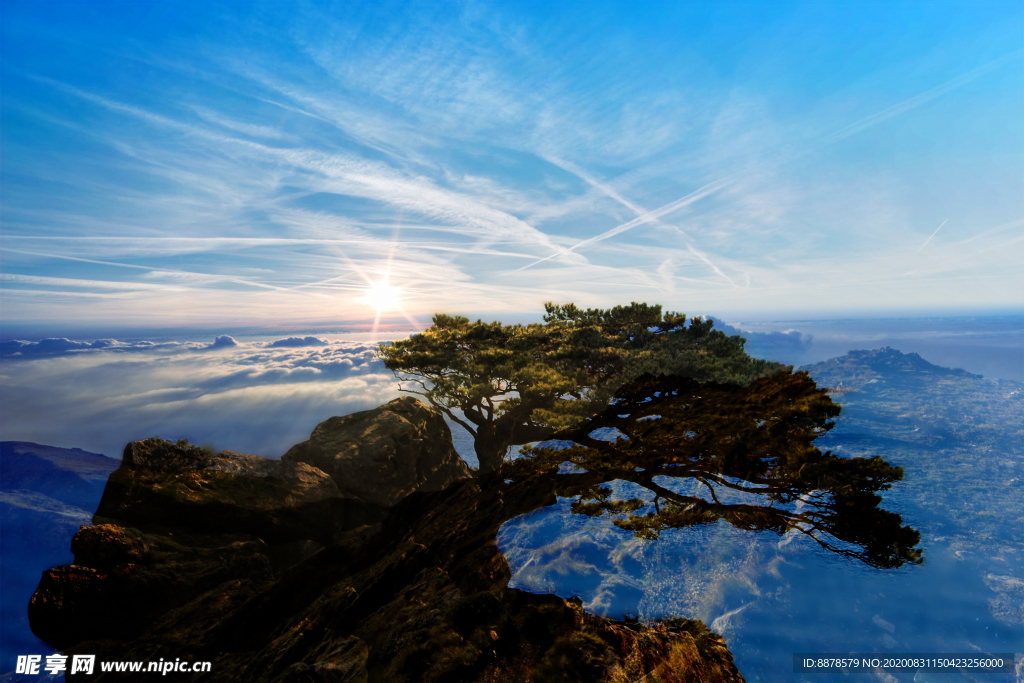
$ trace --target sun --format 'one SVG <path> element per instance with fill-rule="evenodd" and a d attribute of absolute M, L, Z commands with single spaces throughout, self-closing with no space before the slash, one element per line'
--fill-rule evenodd
<path fill-rule="evenodd" d="M 401 290 L 386 283 L 374 283 L 365 291 L 364 298 L 368 305 L 376 309 L 378 313 L 396 310 L 400 307 L 401 297 Z"/>

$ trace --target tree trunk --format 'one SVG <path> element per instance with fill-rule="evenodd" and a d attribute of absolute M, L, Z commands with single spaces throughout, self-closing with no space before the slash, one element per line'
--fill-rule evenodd
<path fill-rule="evenodd" d="M 543 440 L 554 434 L 555 430 L 547 427 L 525 424 L 518 424 L 512 415 L 492 423 L 479 425 L 474 441 L 474 446 L 480 465 L 479 474 L 483 475 L 498 469 L 501 465 L 510 445 L 520 445 Z"/>
<path fill-rule="evenodd" d="M 474 446 L 479 463 L 479 475 L 483 476 L 500 468 L 508 449 L 508 444 L 506 440 L 482 433 L 486 431 L 482 427 L 474 440 Z"/>

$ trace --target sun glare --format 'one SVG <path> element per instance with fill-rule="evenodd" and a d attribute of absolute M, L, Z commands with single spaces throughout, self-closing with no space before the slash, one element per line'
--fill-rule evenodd
<path fill-rule="evenodd" d="M 399 308 L 401 297 L 400 289 L 385 283 L 375 283 L 368 288 L 365 293 L 364 299 L 368 304 L 379 312 L 391 311 Z"/>

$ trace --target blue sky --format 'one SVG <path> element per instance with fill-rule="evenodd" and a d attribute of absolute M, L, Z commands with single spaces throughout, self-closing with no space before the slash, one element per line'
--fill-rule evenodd
<path fill-rule="evenodd" d="M 0 311 L 7 325 L 62 327 L 310 328 L 326 324 L 370 324 L 379 316 L 418 328 L 437 310 L 498 318 L 537 313 L 547 299 L 600 307 L 639 299 L 689 313 L 752 317 L 1020 310 L 1024 305 L 1024 9 L 1019 2 L 837 3 L 317 3 L 7 2 L 3 4 L 2 236 L 0 240 Z"/>

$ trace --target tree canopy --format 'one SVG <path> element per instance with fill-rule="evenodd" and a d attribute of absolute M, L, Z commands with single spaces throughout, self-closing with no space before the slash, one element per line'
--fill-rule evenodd
<path fill-rule="evenodd" d="M 498 475 L 513 484 L 551 487 L 558 496 L 573 498 L 572 512 L 591 516 L 610 515 L 615 525 L 645 539 L 656 539 L 663 531 L 723 521 L 747 531 L 796 532 L 807 535 L 825 549 L 882 569 L 920 562 L 919 532 L 903 524 L 900 515 L 881 509 L 879 493 L 903 478 L 903 471 L 879 458 L 842 458 L 819 450 L 812 442 L 831 428 L 840 409 L 805 372 L 786 373 L 760 378 L 745 386 L 713 382 L 701 383 L 686 377 L 644 375 L 622 386 L 605 409 L 583 423 L 555 434 L 558 446 L 528 447 Z"/>
<path fill-rule="evenodd" d="M 723 521 L 743 530 L 804 533 L 826 549 L 881 569 L 920 562 L 919 532 L 902 524 L 900 516 L 880 508 L 880 494 L 904 474 L 880 458 L 844 458 L 820 451 L 813 442 L 832 428 L 841 408 L 806 373 L 746 355 L 743 338 L 713 330 L 713 321 L 662 312 L 660 306 L 636 303 L 605 310 L 548 304 L 543 324 L 509 325 L 438 314 L 429 329 L 406 340 L 379 346 L 378 355 L 397 376 L 474 435 L 483 487 L 535 499 L 537 490 L 573 499 L 572 512 L 592 516 L 610 515 L 616 525 L 648 540 L 667 530 Z M 503 462 L 509 445 L 529 445 L 513 461 Z"/>
<path fill-rule="evenodd" d="M 378 358 L 404 382 L 403 390 L 419 394 L 472 434 L 481 474 L 499 469 L 510 445 L 521 445 L 547 439 L 559 430 L 578 425 L 602 410 L 619 387 L 644 373 L 668 373 L 705 381 L 742 384 L 789 369 L 782 365 L 752 358 L 744 352 L 745 339 L 713 330 L 713 321 L 698 317 L 688 320 L 682 313 L 663 313 L 660 305 L 634 303 L 609 309 L 581 309 L 573 304 L 545 304 L 544 323 L 512 326 L 437 313 L 428 329 L 407 339 L 378 346 Z"/>

